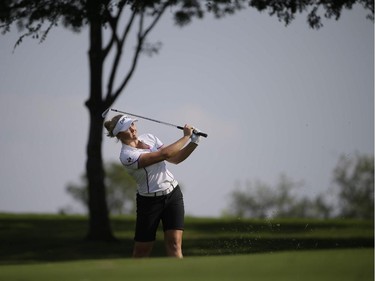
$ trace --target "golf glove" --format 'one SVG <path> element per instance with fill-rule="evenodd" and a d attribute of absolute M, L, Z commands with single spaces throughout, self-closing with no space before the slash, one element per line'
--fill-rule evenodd
<path fill-rule="evenodd" d="M 190 138 L 191 138 L 191 142 L 196 144 L 197 146 L 200 140 L 200 136 L 197 134 L 201 131 L 199 129 L 195 128 L 194 127 L 193 133 Z"/>

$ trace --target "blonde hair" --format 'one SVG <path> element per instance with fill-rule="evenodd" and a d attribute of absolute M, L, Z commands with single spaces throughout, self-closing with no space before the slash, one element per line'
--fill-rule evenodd
<path fill-rule="evenodd" d="M 110 120 L 104 122 L 104 126 L 108 132 L 107 131 L 107 136 L 112 138 L 117 136 L 113 135 L 113 129 L 114 129 L 116 125 L 119 120 L 123 115 L 120 114 L 115 116 Z"/>

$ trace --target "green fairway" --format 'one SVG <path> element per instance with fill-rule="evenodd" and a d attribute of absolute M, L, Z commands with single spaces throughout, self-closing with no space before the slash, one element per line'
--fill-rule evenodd
<path fill-rule="evenodd" d="M 114 259 L 79 261 L 20 265 L 6 265 L 0 266 L 0 281 L 11 281 L 22 280 L 29 281 L 51 280 L 71 281 L 80 280 L 84 281 L 145 280 L 182 280 L 206 281 L 213 280 L 217 281 L 226 280 L 240 281 L 245 280 L 264 281 L 268 280 L 289 281 L 336 281 L 372 281 L 374 277 L 374 254 L 373 249 L 348 249 L 346 250 L 304 251 L 296 252 L 282 252 L 274 253 L 230 256 L 200 257 L 191 257 L 180 260 L 160 258 L 138 260 L 126 259 Z"/>
<path fill-rule="evenodd" d="M 37 280 L 76 281 L 153 280 L 174 280 L 179 281 L 190 280 L 215 281 L 228 280 L 235 281 L 239 280 L 332 281 L 365 281 L 374 279 L 374 226 L 373 221 L 347 220 L 298 220 L 294 219 L 272 220 L 256 220 L 187 218 L 183 244 L 185 259 L 179 260 L 164 258 L 165 254 L 161 230 L 158 234 L 152 259 L 138 260 L 130 259 L 133 243 L 134 217 L 114 217 L 111 221 L 117 242 L 89 241 L 84 239 L 87 228 L 87 218 L 83 216 L 26 215 L 0 214 L 0 281 L 30 281 Z"/>

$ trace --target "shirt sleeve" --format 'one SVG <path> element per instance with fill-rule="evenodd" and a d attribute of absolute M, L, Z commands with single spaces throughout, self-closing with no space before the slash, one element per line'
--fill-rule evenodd
<path fill-rule="evenodd" d="M 141 154 L 141 152 L 137 150 L 133 151 L 126 151 L 121 153 L 120 156 L 120 160 L 123 165 L 127 168 L 132 169 L 138 169 L 138 161 Z"/>

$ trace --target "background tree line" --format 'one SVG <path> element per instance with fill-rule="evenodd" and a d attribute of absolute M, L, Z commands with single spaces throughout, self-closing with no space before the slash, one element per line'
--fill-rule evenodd
<path fill-rule="evenodd" d="M 333 171 L 333 184 L 328 193 L 319 194 L 312 198 L 306 196 L 298 197 L 298 188 L 302 187 L 304 183 L 294 181 L 285 175 L 281 175 L 277 184 L 273 186 L 260 181 L 253 182 L 247 181 L 244 189 L 238 184 L 230 196 L 229 208 L 222 215 L 249 218 L 264 218 L 268 217 L 281 218 L 319 218 L 323 219 L 335 217 L 362 219 L 374 219 L 374 156 L 356 154 L 350 158 L 342 155 L 339 159 L 337 164 Z M 105 165 L 107 194 L 106 200 L 111 214 L 135 214 L 135 201 L 136 183 L 120 164 L 113 162 Z M 84 206 L 88 208 L 87 177 L 83 175 L 79 184 L 69 183 L 66 190 L 75 200 Z M 330 198 L 332 194 L 334 198 Z"/>
<path fill-rule="evenodd" d="M 337 217 L 359 219 L 374 219 L 374 156 L 355 154 L 353 157 L 349 158 L 344 155 L 340 157 L 336 166 L 333 171 L 333 185 L 329 188 L 327 193 L 319 194 L 313 198 L 305 197 L 297 197 L 296 189 L 302 186 L 302 183 L 296 182 L 283 175 L 280 178 L 278 183 L 273 187 L 263 182 L 247 183 L 245 190 L 237 188 L 231 195 L 231 200 L 229 208 L 226 214 L 231 216 L 259 218 L 273 217 L 282 218 L 288 217 L 305 218 L 326 218 Z M 332 194 L 333 198 L 329 199 Z"/>

